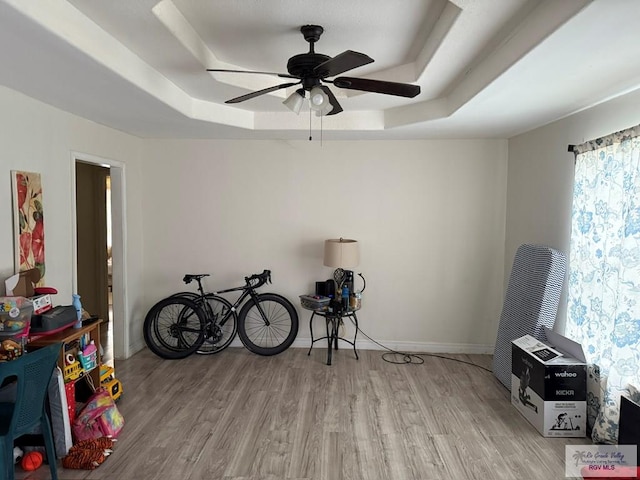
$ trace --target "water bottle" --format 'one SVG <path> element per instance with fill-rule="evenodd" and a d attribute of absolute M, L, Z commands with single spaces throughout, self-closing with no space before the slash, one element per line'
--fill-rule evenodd
<path fill-rule="evenodd" d="M 80 299 L 80 295 L 76 294 L 72 294 L 72 304 L 75 308 L 77 316 L 76 324 L 75 322 L 74 327 L 75 328 L 81 328 L 82 326 L 82 307 Z"/>
<path fill-rule="evenodd" d="M 347 285 L 343 285 L 341 295 L 342 302 L 342 306 L 343 310 L 348 310 L 349 306 L 349 289 Z"/>
<path fill-rule="evenodd" d="M 344 286 L 345 284 L 348 288 L 351 295 L 354 291 L 354 280 L 353 271 L 349 270 L 345 270 L 345 275 Z"/>

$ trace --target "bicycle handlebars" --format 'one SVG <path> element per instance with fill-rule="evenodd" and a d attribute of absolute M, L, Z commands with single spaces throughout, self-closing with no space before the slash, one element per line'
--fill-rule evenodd
<path fill-rule="evenodd" d="M 245 277 L 246 285 L 252 288 L 258 288 L 267 283 L 271 283 L 271 271 L 266 269 L 262 273 L 258 274 L 254 274 L 249 277 Z M 204 277 L 209 276 L 209 274 L 186 274 L 183 278 L 183 282 L 188 285 L 193 279 L 198 280 Z M 251 283 L 255 281 L 258 281 L 253 285 Z"/>
<path fill-rule="evenodd" d="M 249 277 L 245 277 L 245 281 L 247 285 L 253 288 L 258 288 L 267 283 L 271 283 L 271 271 L 266 269 L 260 274 L 254 274 Z M 252 282 L 256 280 L 259 281 L 254 285 L 252 285 Z"/>

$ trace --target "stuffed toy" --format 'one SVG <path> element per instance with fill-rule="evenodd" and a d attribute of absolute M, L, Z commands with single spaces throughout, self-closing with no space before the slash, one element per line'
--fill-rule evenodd
<path fill-rule="evenodd" d="M 103 463 L 112 452 L 112 449 L 114 440 L 107 437 L 99 437 L 99 438 L 81 441 L 78 442 L 70 449 L 68 454 L 64 458 L 62 462 L 64 468 L 73 469 L 93 470 Z"/>

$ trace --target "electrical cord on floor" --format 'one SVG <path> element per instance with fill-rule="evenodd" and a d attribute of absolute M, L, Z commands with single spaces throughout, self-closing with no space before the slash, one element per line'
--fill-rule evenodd
<path fill-rule="evenodd" d="M 386 362 L 396 364 L 424 364 L 424 356 L 434 357 L 457 362 L 473 366 L 491 373 L 493 373 L 493 371 L 475 363 L 432 353 L 413 353 L 396 351 L 386 346 L 375 340 L 365 333 L 360 327 L 356 325 L 355 321 L 351 317 L 351 321 L 356 329 L 360 333 L 372 342 L 388 351 L 382 354 L 382 359 Z M 395 359 L 388 359 L 392 355 L 396 357 Z M 397 359 L 398 355 L 401 359 Z"/>

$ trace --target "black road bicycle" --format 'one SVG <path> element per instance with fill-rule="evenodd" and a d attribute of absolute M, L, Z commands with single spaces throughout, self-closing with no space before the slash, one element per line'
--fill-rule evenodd
<path fill-rule="evenodd" d="M 265 270 L 260 274 L 255 274 L 245 278 L 245 285 L 230 288 L 207 294 L 202 287 L 201 279 L 209 274 L 186 274 L 183 279 L 186 285 L 194 280 L 198 283 L 197 292 L 180 292 L 161 300 L 150 309 L 145 318 L 144 325 L 144 340 L 150 350 L 155 354 L 166 359 L 176 359 L 183 358 L 196 352 L 200 354 L 214 354 L 228 347 L 237 333 L 244 346 L 253 353 L 266 356 L 278 354 L 289 348 L 295 339 L 298 331 L 298 316 L 295 307 L 283 296 L 272 293 L 257 293 L 256 289 L 271 281 L 271 270 Z M 219 294 L 241 291 L 241 295 L 233 304 Z"/>

